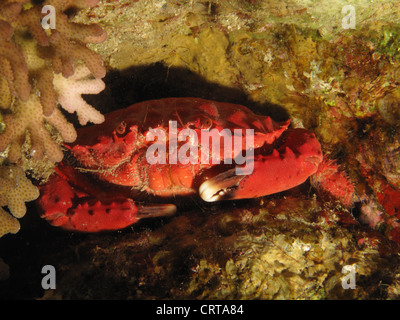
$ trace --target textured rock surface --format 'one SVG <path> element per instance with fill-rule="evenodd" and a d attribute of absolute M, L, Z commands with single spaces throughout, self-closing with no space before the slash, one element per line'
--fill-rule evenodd
<path fill-rule="evenodd" d="M 113 298 L 152 299 L 157 298 L 290 299 L 399 299 L 398 245 L 388 239 L 400 240 L 396 232 L 398 208 L 393 205 L 398 186 L 398 104 L 400 76 L 398 19 L 400 8 L 396 3 L 361 1 L 355 3 L 356 29 L 342 29 L 342 8 L 348 1 L 329 1 L 329 6 L 309 1 L 173 1 L 100 1 L 98 6 L 79 14 L 75 21 L 97 23 L 107 31 L 108 40 L 90 47 L 103 56 L 107 69 L 106 90 L 97 97 L 86 99 L 102 113 L 141 101 L 172 96 L 191 96 L 243 104 L 258 112 L 271 115 L 277 120 L 292 119 L 293 126 L 302 126 L 315 132 L 327 156 L 336 162 L 354 184 L 355 206 L 348 209 L 318 193 L 308 184 L 282 194 L 254 200 L 208 206 L 193 198 L 175 217 L 140 222 L 132 228 L 116 233 L 88 235 L 66 233 L 52 228 L 38 218 L 33 205 L 29 207 L 30 214 L 21 219 L 21 231 L 16 235 L 7 235 L 0 239 L 0 255 L 9 267 L 9 278 L 0 282 L 0 296 L 8 298 Z M 40 286 L 42 266 L 53 264 L 57 271 L 57 290 L 45 292 Z M 356 266 L 356 289 L 342 289 L 342 268 L 347 265 Z M 394 190 L 385 197 L 381 193 L 389 188 Z"/>

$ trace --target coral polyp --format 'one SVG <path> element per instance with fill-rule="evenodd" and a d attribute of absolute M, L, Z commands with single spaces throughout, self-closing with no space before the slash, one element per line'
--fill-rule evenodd
<path fill-rule="evenodd" d="M 61 1 L 51 0 L 40 2 L 25 0 L 13 1 L 1 1 L 0 20 L 0 157 L 1 171 L 11 165 L 21 175 L 27 167 L 22 165 L 26 159 L 33 158 L 54 163 L 61 161 L 63 157 L 60 142 L 72 142 L 77 138 L 74 126 L 66 120 L 60 108 L 72 113 L 76 112 L 81 124 L 89 122 L 99 123 L 104 120 L 103 116 L 83 99 L 80 95 L 98 93 L 104 89 L 104 83 L 101 79 L 107 74 L 101 56 L 87 47 L 88 43 L 100 43 L 106 39 L 107 33 L 97 24 L 84 24 L 71 21 L 74 12 L 95 6 L 99 0 L 65 0 Z M 47 11 L 42 9 L 46 6 L 54 9 L 55 28 L 44 28 L 42 23 Z M 9 232 L 15 231 L 15 225 L 9 222 L 6 212 L 2 209 L 0 217 L 0 225 L 9 226 Z M 2 234 L 7 233 L 7 226 L 1 229 Z M 7 184 L 7 179 L 0 177 L 3 184 Z M 2 201 L 1 206 L 7 206 L 6 202 Z M 15 215 L 9 204 L 9 210 Z M 26 201 L 32 200 L 30 196 Z"/>

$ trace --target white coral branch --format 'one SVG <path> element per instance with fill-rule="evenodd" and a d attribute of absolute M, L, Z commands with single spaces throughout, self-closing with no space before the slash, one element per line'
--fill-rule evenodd
<path fill-rule="evenodd" d="M 54 77 L 53 83 L 57 96 L 58 101 L 64 109 L 70 113 L 76 112 L 78 116 L 79 122 L 82 125 L 86 125 L 88 121 L 97 124 L 104 122 L 104 116 L 85 101 L 81 96 L 83 94 L 96 94 L 104 90 L 105 86 L 104 82 L 100 79 L 90 79 L 89 77 L 91 73 L 87 67 L 81 65 L 75 68 L 75 72 L 72 76 L 65 78 L 60 74 L 56 74 Z"/>

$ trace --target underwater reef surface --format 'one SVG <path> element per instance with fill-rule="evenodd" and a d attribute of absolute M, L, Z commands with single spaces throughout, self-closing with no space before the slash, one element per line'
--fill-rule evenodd
<path fill-rule="evenodd" d="M 399 258 L 400 230 L 398 225 L 400 185 L 399 105 L 400 101 L 400 29 L 398 25 L 400 4 L 383 1 L 322 1 L 191 1 L 70 1 L 60 1 L 58 32 L 44 32 L 37 25 L 40 5 L 26 1 L 3 1 L 0 28 L 0 91 L 0 206 L 0 296 L 4 299 L 189 299 L 399 299 Z M 84 234 L 66 232 L 50 226 L 40 218 L 34 203 L 28 202 L 38 196 L 36 185 L 46 180 L 62 157 L 61 141 L 74 141 L 76 128 L 89 122 L 100 123 L 103 114 L 144 100 L 181 96 L 191 96 L 241 104 L 278 121 L 290 119 L 292 127 L 303 127 L 315 133 L 327 158 L 328 178 L 320 172 L 304 184 L 286 192 L 257 199 L 211 204 L 192 199 L 173 217 L 142 221 L 124 230 L 112 233 Z M 56 290 L 44 290 L 41 285 L 43 265 L 53 265 L 57 271 Z M 356 289 L 343 287 L 346 266 L 355 269 Z M 340 190 L 320 191 L 327 182 Z"/>

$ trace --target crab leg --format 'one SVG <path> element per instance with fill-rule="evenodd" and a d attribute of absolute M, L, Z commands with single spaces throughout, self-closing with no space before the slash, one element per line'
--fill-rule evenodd
<path fill-rule="evenodd" d="M 285 132 L 282 138 L 283 144 L 278 148 L 273 150 L 271 154 L 265 155 L 261 154 L 254 156 L 254 168 L 252 173 L 247 175 L 236 175 L 235 169 L 231 169 L 216 176 L 202 183 L 199 189 L 199 193 L 202 199 L 209 202 L 232 199 L 254 198 L 280 192 L 294 187 L 302 183 L 311 175 L 316 172 L 319 164 L 322 160 L 322 155 L 321 146 L 313 134 L 304 129 L 293 129 Z"/>
<path fill-rule="evenodd" d="M 81 189 L 73 186 L 61 176 L 59 172 L 51 177 L 49 182 L 40 187 L 41 195 L 38 204 L 43 212 L 42 217 L 49 221 L 49 223 L 55 226 L 60 226 L 67 230 L 85 232 L 93 232 L 115 230 L 127 227 L 142 218 L 165 216 L 173 215 L 177 208 L 171 204 L 162 204 L 141 206 L 137 204 L 130 198 L 123 198 L 108 200 L 100 200 L 90 195 Z"/>

